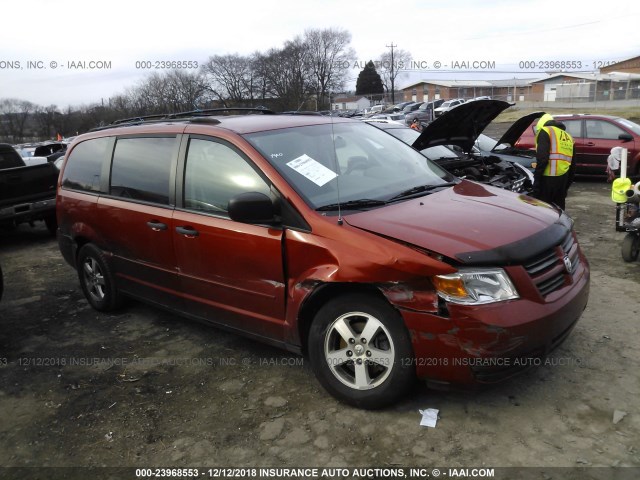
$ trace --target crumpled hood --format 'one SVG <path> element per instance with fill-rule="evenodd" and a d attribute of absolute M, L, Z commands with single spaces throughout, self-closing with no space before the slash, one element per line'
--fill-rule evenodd
<path fill-rule="evenodd" d="M 529 197 L 463 180 L 459 185 L 432 194 L 364 212 L 343 215 L 349 225 L 426 249 L 463 262 L 474 263 L 485 263 L 489 260 L 501 264 L 513 263 L 519 259 L 513 257 L 535 255 L 538 242 L 529 242 L 530 238 L 558 227 L 555 233 L 564 235 L 568 229 L 569 220 L 557 210 L 541 201 Z M 504 250 L 505 245 L 514 244 L 527 242 L 528 252 L 516 252 L 514 248 Z M 549 245 L 540 245 L 541 251 Z M 486 255 L 491 250 L 496 254 Z"/>

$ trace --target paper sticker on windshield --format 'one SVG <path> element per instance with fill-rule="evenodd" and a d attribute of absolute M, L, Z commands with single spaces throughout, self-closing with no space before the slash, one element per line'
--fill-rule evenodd
<path fill-rule="evenodd" d="M 331 170 L 312 158 L 305 154 L 304 154 L 287 163 L 287 165 L 317 185 L 322 186 L 338 176 L 335 172 Z"/>

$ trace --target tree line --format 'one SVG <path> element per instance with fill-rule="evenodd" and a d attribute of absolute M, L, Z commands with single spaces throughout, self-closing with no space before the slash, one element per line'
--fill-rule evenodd
<path fill-rule="evenodd" d="M 0 138 L 15 143 L 51 138 L 57 135 L 72 136 L 98 126 L 106 125 L 118 119 L 171 112 L 238 107 L 266 107 L 277 111 L 330 109 L 330 94 L 343 91 L 353 70 L 345 67 L 356 57 L 350 45 L 351 35 L 348 31 L 337 28 L 307 30 L 292 40 L 286 41 L 282 47 L 246 55 L 235 54 L 213 55 L 196 71 L 174 70 L 163 73 L 152 73 L 139 83 L 99 104 L 71 107 L 61 110 L 55 105 L 43 106 L 19 99 L 8 98 L 0 99 Z M 379 57 L 380 73 L 384 87 L 388 89 L 391 81 L 399 72 L 389 69 L 388 52 Z M 396 57 L 411 58 L 406 52 L 396 51 Z"/>

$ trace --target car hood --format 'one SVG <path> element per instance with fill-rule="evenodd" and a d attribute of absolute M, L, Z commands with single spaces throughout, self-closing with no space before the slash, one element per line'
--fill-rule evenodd
<path fill-rule="evenodd" d="M 519 195 L 499 189 L 464 180 L 456 186 L 418 198 L 363 212 L 344 215 L 344 220 L 350 225 L 379 235 L 429 250 L 464 263 L 479 265 L 506 265 L 519 263 L 559 243 L 571 228 L 571 222 L 567 216 L 545 203 L 524 195 Z"/>
<path fill-rule="evenodd" d="M 531 124 L 536 119 L 540 118 L 546 112 L 534 112 L 521 118 L 514 122 L 511 126 L 496 143 L 496 147 L 502 144 L 509 144 L 510 146 L 514 146 L 516 142 Z"/>
<path fill-rule="evenodd" d="M 470 152 L 479 134 L 503 111 L 513 105 L 508 102 L 496 100 L 476 100 L 458 105 L 436 119 L 423 129 L 421 134 L 412 146 L 418 150 L 437 145 L 458 145 L 466 152 Z"/>

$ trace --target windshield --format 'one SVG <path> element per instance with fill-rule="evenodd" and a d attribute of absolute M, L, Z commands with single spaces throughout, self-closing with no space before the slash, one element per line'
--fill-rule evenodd
<path fill-rule="evenodd" d="M 278 171 L 313 209 L 341 202 L 351 202 L 365 199 L 386 201 L 405 191 L 420 186 L 445 184 L 455 178 L 404 143 L 373 126 L 357 123 L 336 123 L 290 128 L 250 134 L 244 136 Z"/>
<path fill-rule="evenodd" d="M 453 151 L 445 146 L 434 146 L 421 150 L 421 153 L 430 160 L 438 160 L 446 158 L 459 158 L 459 156 Z M 393 128 L 385 129 L 385 131 L 409 145 L 412 145 L 420 135 L 420 133 L 413 129 L 404 127 L 402 128 Z"/>
<path fill-rule="evenodd" d="M 421 153 L 429 159 L 434 161 L 444 159 L 458 159 L 461 157 L 448 147 L 441 145 L 437 146 L 429 147 L 425 149 L 421 150 Z"/>
<path fill-rule="evenodd" d="M 478 146 L 480 150 L 487 151 L 491 151 L 496 145 L 497 141 L 487 135 L 481 134 L 477 137 L 476 144 Z"/>
<path fill-rule="evenodd" d="M 381 127 L 383 130 L 404 142 L 409 145 L 413 144 L 417 139 L 421 133 L 413 129 L 402 126 L 398 128 L 390 128 L 386 129 L 383 127 Z"/>

